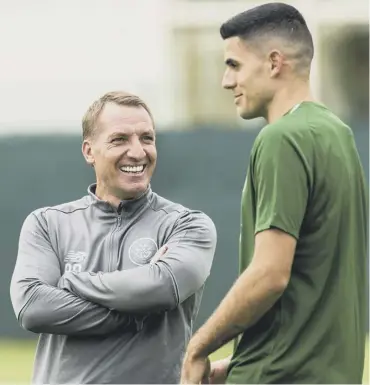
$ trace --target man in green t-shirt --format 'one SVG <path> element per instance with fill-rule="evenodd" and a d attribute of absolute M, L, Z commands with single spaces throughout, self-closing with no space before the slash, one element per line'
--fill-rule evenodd
<path fill-rule="evenodd" d="M 244 119 L 265 118 L 268 123 L 259 134 L 252 149 L 246 183 L 242 194 L 240 248 L 240 276 L 209 320 L 195 333 L 188 346 L 182 369 L 182 383 L 198 383 L 207 379 L 212 382 L 245 383 L 361 383 L 362 379 L 367 321 L 366 289 L 368 218 L 368 189 L 351 129 L 323 105 L 313 100 L 309 84 L 310 68 L 314 50 L 312 38 L 304 19 L 294 7 L 279 3 L 272 3 L 259 6 L 237 15 L 222 25 L 221 35 L 225 42 L 225 72 L 222 85 L 233 92 L 238 113 Z M 210 366 L 207 356 L 235 337 L 239 340 L 233 356 Z"/>

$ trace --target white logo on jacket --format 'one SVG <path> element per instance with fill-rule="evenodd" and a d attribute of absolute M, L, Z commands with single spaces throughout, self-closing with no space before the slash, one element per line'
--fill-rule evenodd
<path fill-rule="evenodd" d="M 129 249 L 129 257 L 132 262 L 137 265 L 144 265 L 150 261 L 150 260 L 155 254 L 158 250 L 157 243 L 153 239 L 149 238 L 141 238 L 134 241 L 131 245 Z"/>
<path fill-rule="evenodd" d="M 70 272 L 72 271 L 78 273 L 82 271 L 82 262 L 86 259 L 87 255 L 83 252 L 69 251 L 65 257 L 64 259 L 65 265 L 65 272 Z"/>

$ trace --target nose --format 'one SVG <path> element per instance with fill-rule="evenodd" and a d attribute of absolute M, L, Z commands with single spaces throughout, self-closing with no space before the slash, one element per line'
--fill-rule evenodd
<path fill-rule="evenodd" d="M 130 142 L 130 144 L 127 152 L 127 156 L 135 160 L 142 160 L 144 157 L 145 159 L 146 154 L 143 147 L 141 142 L 140 142 L 139 138 L 133 138 Z"/>
<path fill-rule="evenodd" d="M 235 88 L 236 84 L 235 79 L 230 70 L 228 69 L 226 69 L 223 76 L 222 81 L 222 86 L 224 89 L 228 89 L 230 90 Z"/>

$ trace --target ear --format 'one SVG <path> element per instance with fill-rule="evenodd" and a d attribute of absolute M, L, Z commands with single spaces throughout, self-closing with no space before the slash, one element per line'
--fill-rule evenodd
<path fill-rule="evenodd" d="M 92 143 L 91 140 L 84 140 L 82 144 L 82 152 L 85 159 L 87 163 L 93 167 L 95 163 L 95 159 L 93 153 Z"/>
<path fill-rule="evenodd" d="M 273 78 L 279 75 L 282 69 L 284 60 L 283 56 L 281 52 L 277 50 L 272 50 L 269 55 L 270 73 L 270 77 Z"/>

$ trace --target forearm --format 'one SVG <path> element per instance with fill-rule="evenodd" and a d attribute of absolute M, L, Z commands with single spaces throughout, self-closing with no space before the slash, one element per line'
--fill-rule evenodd
<path fill-rule="evenodd" d="M 174 280 L 168 268 L 162 262 L 161 265 L 155 264 L 129 270 L 117 271 L 109 273 L 90 273 L 86 272 L 78 273 L 66 273 L 59 282 L 59 286 L 84 299 L 109 308 L 128 313 L 144 313 L 156 311 L 168 310 L 177 306 L 179 302 L 179 297 Z"/>
<path fill-rule="evenodd" d="M 109 308 L 124 312 L 137 314 L 164 311 L 175 308 L 181 303 L 202 288 L 210 272 L 216 244 L 216 230 L 212 221 L 202 213 L 186 213 L 181 216 L 166 243 L 168 249 L 164 257 L 156 263 L 148 264 L 131 269 L 111 272 L 93 273 L 86 272 L 76 273 L 69 272 L 64 274 L 59 283 L 59 287 L 66 289 L 80 297 Z"/>
<path fill-rule="evenodd" d="M 277 282 L 280 282 L 272 277 L 268 270 L 251 265 L 238 279 L 223 300 L 217 309 L 203 326 L 195 333 L 188 346 L 188 354 L 194 356 L 199 356 L 206 357 L 231 340 L 258 321 L 273 305 L 281 295 L 284 289 L 284 285 Z"/>
<path fill-rule="evenodd" d="M 11 289 L 13 306 L 21 326 L 27 330 L 37 333 L 43 333 L 81 336 L 104 335 L 115 332 L 120 329 L 128 327 L 130 320 L 128 316 L 110 310 L 82 299 L 66 291 L 40 283 L 34 283 L 24 290 L 21 285 L 12 285 Z"/>
<path fill-rule="evenodd" d="M 61 276 L 61 266 L 56 251 L 51 242 L 45 217 L 40 210 L 29 215 L 24 222 L 20 234 L 17 258 L 10 286 L 10 297 L 15 314 L 22 327 L 36 333 L 42 333 L 85 336 L 94 335 L 103 335 L 114 332 L 128 326 L 131 320 L 128 316 L 114 312 L 78 297 L 56 287 Z"/>

